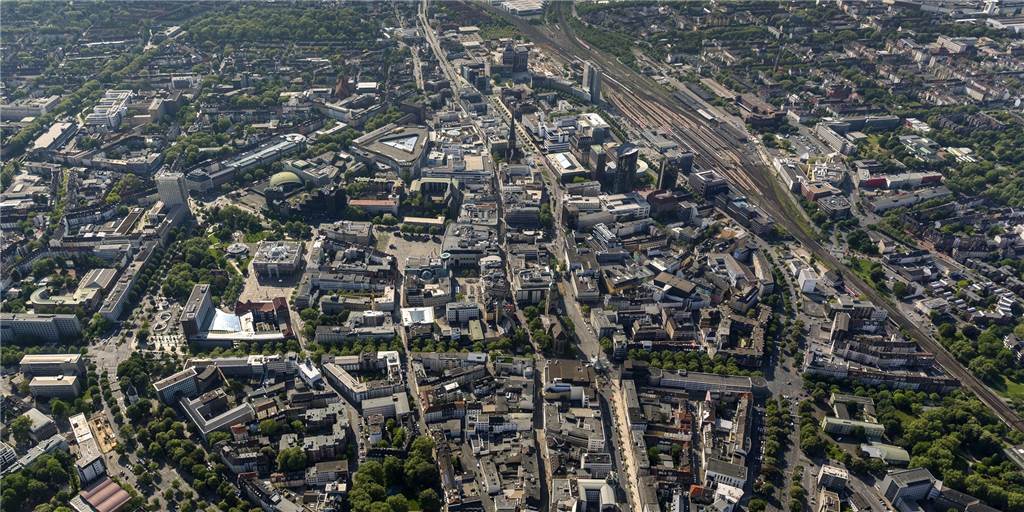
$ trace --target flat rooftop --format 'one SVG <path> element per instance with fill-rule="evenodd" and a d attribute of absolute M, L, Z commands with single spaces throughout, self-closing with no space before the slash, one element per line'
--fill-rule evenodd
<path fill-rule="evenodd" d="M 74 385 L 77 380 L 77 376 L 69 375 L 61 375 L 57 376 L 38 376 L 33 378 L 30 384 L 33 387 L 65 387 Z"/>
<path fill-rule="evenodd" d="M 193 367 L 189 367 L 184 369 L 154 383 L 154 388 L 158 390 L 158 391 L 181 382 L 197 375 L 196 369 Z"/>
<path fill-rule="evenodd" d="M 21 365 L 32 364 L 76 364 L 81 360 L 82 356 L 81 354 L 33 354 L 23 356 L 20 362 Z"/>

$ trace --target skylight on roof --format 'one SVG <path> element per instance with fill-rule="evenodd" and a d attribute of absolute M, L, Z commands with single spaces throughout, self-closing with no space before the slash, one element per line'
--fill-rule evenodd
<path fill-rule="evenodd" d="M 414 134 L 405 136 L 382 140 L 381 143 L 402 151 L 412 154 L 419 136 Z"/>

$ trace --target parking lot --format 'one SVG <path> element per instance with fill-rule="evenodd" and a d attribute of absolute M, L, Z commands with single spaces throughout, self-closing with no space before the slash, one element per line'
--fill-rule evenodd
<path fill-rule="evenodd" d="M 830 153 L 833 151 L 822 142 L 808 129 L 802 129 L 797 133 L 784 137 L 792 146 L 793 151 L 798 155 L 807 154 L 811 156 Z"/>

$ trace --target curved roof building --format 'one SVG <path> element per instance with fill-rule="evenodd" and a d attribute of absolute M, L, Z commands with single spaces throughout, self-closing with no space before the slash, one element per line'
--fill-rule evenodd
<path fill-rule="evenodd" d="M 303 180 L 296 173 L 289 171 L 283 171 L 273 175 L 270 179 L 269 184 L 272 187 L 280 187 L 285 190 L 289 187 L 299 187 L 303 186 Z"/>
<path fill-rule="evenodd" d="M 389 167 L 400 173 L 408 173 L 410 177 L 418 178 L 420 168 L 428 152 L 430 144 L 429 130 L 426 126 L 390 124 L 366 134 L 354 140 L 350 151 L 365 161 L 372 162 L 382 166 Z"/>

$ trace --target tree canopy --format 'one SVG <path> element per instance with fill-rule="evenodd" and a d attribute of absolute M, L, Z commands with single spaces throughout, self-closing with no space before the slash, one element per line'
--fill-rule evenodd
<path fill-rule="evenodd" d="M 409 502 L 412 498 L 417 500 L 422 510 L 429 511 L 440 511 L 441 504 L 435 489 L 439 484 L 439 475 L 433 452 L 435 443 L 429 437 L 421 436 L 412 441 L 405 460 L 393 455 L 386 456 L 383 463 L 371 460 L 362 464 L 352 478 L 353 483 L 349 498 L 353 512 L 373 512 L 378 510 L 388 512 L 406 512 L 409 508 Z"/>
<path fill-rule="evenodd" d="M 200 18 L 188 25 L 188 31 L 193 41 L 204 43 L 223 43 L 276 41 L 359 42 L 365 43 L 372 42 L 380 35 L 378 18 L 364 15 L 368 7 L 356 4 L 341 9 L 334 6 L 308 4 L 294 7 L 246 5 L 236 9 L 219 11 Z"/>
<path fill-rule="evenodd" d="M 74 474 L 74 463 L 69 453 L 59 450 L 49 454 L 42 455 L 30 466 L 5 476 L 0 483 L 3 489 L 2 498 L 5 510 L 31 510 L 38 504 L 44 502 L 56 494 L 74 490 L 77 480 Z"/>

